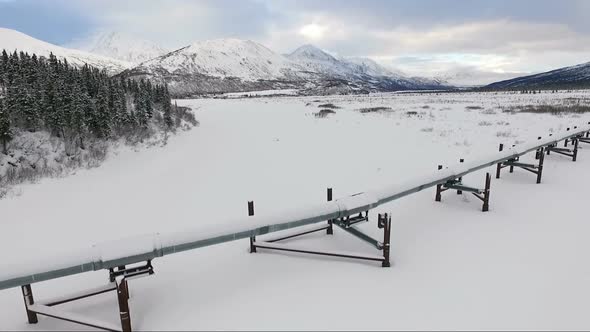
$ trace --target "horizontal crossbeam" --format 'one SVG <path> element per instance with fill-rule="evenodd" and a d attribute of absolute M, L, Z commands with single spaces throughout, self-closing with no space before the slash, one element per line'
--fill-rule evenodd
<path fill-rule="evenodd" d="M 103 286 L 88 290 L 62 297 L 43 301 L 44 302 L 38 302 L 39 305 L 45 305 L 50 307 L 55 306 L 74 301 L 90 297 L 106 293 L 112 291 L 116 291 L 117 287 L 115 283 L 110 283 Z"/>
<path fill-rule="evenodd" d="M 281 241 L 301 236 L 317 232 L 328 229 L 331 226 L 327 225 L 326 226 L 316 227 L 306 231 L 294 234 L 284 236 L 279 238 L 264 241 L 267 242 L 272 243 Z"/>
<path fill-rule="evenodd" d="M 56 309 L 52 307 L 44 305 L 36 304 L 28 306 L 28 310 L 37 314 L 78 324 L 91 327 L 108 331 L 122 331 L 122 329 L 115 325 L 109 323 L 96 320 L 87 317 L 79 314 Z"/>
<path fill-rule="evenodd" d="M 532 164 L 531 164 L 516 162 L 509 161 L 504 163 L 506 165 L 503 167 L 512 166 L 522 168 L 532 168 L 534 169 L 539 167 L 538 165 Z"/>
<path fill-rule="evenodd" d="M 574 153 L 567 153 L 560 150 L 557 150 L 551 149 L 551 151 L 562 155 L 570 157 L 574 157 Z M 572 150 L 565 149 L 563 150 L 570 151 Z"/>
<path fill-rule="evenodd" d="M 560 152 L 573 153 L 573 150 L 565 148 L 552 147 L 548 147 L 549 150 L 553 152 Z"/>
<path fill-rule="evenodd" d="M 276 243 L 260 242 L 255 242 L 254 244 L 257 248 L 283 251 L 300 253 L 337 257 L 355 259 L 365 260 L 372 261 L 378 261 L 383 262 L 385 259 L 379 256 L 367 256 L 350 253 L 340 252 L 317 251 L 306 249 L 295 248 Z"/>
<path fill-rule="evenodd" d="M 458 190 L 468 192 L 476 193 L 480 194 L 483 193 L 484 190 L 470 187 L 460 184 L 456 184 L 450 185 L 444 184 L 445 188 L 448 189 Z"/>
<path fill-rule="evenodd" d="M 380 242 L 376 240 L 354 227 L 346 227 L 338 223 L 335 224 L 350 234 L 370 244 L 376 248 L 376 249 L 380 250 L 383 248 L 383 244 Z"/>

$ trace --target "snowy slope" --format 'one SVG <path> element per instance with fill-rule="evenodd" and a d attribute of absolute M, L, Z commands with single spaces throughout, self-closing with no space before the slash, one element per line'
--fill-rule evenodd
<path fill-rule="evenodd" d="M 12 29 L 0 28 L 0 49 L 4 49 L 8 52 L 21 51 L 40 56 L 48 57 L 51 52 L 60 59 L 66 59 L 71 64 L 77 66 L 82 66 L 86 64 L 97 68 L 104 69 L 111 74 L 116 74 L 130 67 L 130 63 L 114 59 L 77 50 L 68 49 L 39 40 Z"/>
<path fill-rule="evenodd" d="M 171 92 L 177 96 L 184 96 L 205 93 L 220 93 L 301 88 L 305 83 L 304 78 L 311 76 L 296 64 L 284 57 L 253 41 L 234 39 L 218 39 L 198 42 L 143 63 L 123 73 L 124 76 L 132 78 L 145 78 L 168 84 Z"/>
<path fill-rule="evenodd" d="M 488 85 L 489 88 L 544 88 L 575 87 L 590 86 L 590 62 L 582 64 L 562 68 L 547 72 L 498 82 Z"/>
<path fill-rule="evenodd" d="M 353 58 L 335 57 L 320 49 L 312 45 L 305 45 L 300 47 L 290 54 L 286 56 L 308 70 L 332 77 L 339 78 L 356 83 L 368 90 L 388 91 L 410 89 L 430 89 L 442 87 L 439 82 L 433 80 L 422 78 L 413 78 L 407 77 L 398 72 L 390 70 L 367 58 Z"/>
<path fill-rule="evenodd" d="M 361 71 L 369 75 L 376 76 L 406 76 L 402 71 L 386 68 L 375 61 L 371 59 L 362 57 L 346 57 L 342 59 L 350 63 L 350 64 L 354 64 L 360 67 Z"/>
<path fill-rule="evenodd" d="M 286 74 L 293 70 L 293 63 L 262 45 L 249 40 L 229 39 L 217 39 L 193 43 L 188 46 L 142 64 L 140 68 L 153 73 L 163 71 L 171 74 L 180 73 L 187 75 L 195 74 L 221 78 L 231 77 L 247 81 L 252 81 L 284 78 Z"/>
<path fill-rule="evenodd" d="M 249 40 L 227 39 L 218 39 L 196 43 L 143 63 L 123 74 L 128 77 L 137 78 L 146 78 L 168 83 L 173 93 L 178 96 L 205 93 L 219 93 L 284 89 L 301 89 L 313 94 L 353 93 L 376 91 L 389 91 L 415 89 L 431 89 L 442 88 L 438 82 L 421 79 L 407 78 L 385 68 L 369 59 L 351 59 L 337 58 L 311 45 L 301 47 L 289 55 L 283 56 L 258 43 Z"/>
<path fill-rule="evenodd" d="M 452 70 L 438 74 L 435 78 L 436 79 L 454 86 L 463 87 L 471 87 L 487 85 L 491 83 L 514 78 L 523 75 L 523 73 L 511 72 L 499 73 L 480 70 L 476 68 L 468 68 L 464 69 Z"/>
<path fill-rule="evenodd" d="M 132 36 L 119 32 L 100 31 L 87 39 L 70 45 L 71 47 L 92 53 L 136 64 L 161 56 L 170 51 L 150 41 L 136 38 Z"/>

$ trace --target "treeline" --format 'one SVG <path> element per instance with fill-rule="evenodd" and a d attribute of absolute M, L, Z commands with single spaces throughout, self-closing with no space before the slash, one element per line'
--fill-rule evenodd
<path fill-rule="evenodd" d="M 52 53 L 48 59 L 27 54 L 22 52 L 9 54 L 4 50 L 0 57 L 0 142 L 5 154 L 8 150 L 7 145 L 18 131 L 33 131 L 44 130 L 64 139 L 66 145 L 84 149 L 85 141 L 89 139 L 114 139 L 124 137 L 140 136 L 148 132 L 153 123 L 164 130 L 172 130 L 181 124 L 180 117 L 186 115 L 185 111 L 180 112 L 173 106 L 167 86 L 153 84 L 148 81 L 137 81 L 110 77 L 103 71 L 86 65 L 80 68 L 69 65 L 66 60 L 60 61 Z"/>

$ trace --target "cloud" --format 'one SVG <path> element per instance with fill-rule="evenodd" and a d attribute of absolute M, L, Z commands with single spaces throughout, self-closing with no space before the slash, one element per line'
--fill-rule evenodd
<path fill-rule="evenodd" d="M 181 47 L 197 40 L 233 37 L 254 39 L 264 33 L 266 24 L 270 18 L 265 5 L 256 1 L 211 0 L 203 1 L 177 0 L 130 0 L 122 1 L 100 0 L 88 0 L 84 1 L 69 1 L 80 12 L 93 13 L 92 18 L 93 24 L 101 29 L 118 30 L 130 33 L 142 38 L 156 41 L 168 47 Z"/>
<path fill-rule="evenodd" d="M 396 66 L 405 71 L 426 73 L 467 68 L 496 73 L 519 72 L 536 72 L 590 60 L 590 23 L 586 15 L 590 10 L 590 1 L 574 0 L 563 2 L 544 0 L 503 0 L 487 1 L 455 0 L 420 0 L 412 1 L 390 0 L 185 0 L 58 0 L 46 1 L 20 0 L 0 3 L 0 20 L 16 27 L 23 27 L 50 41 L 64 43 L 83 33 L 88 34 L 97 29 L 121 30 L 172 48 L 184 46 L 196 40 L 231 37 L 256 40 L 281 53 L 289 52 L 303 44 L 312 43 L 333 53 L 348 56 L 368 56 L 390 66 Z"/>

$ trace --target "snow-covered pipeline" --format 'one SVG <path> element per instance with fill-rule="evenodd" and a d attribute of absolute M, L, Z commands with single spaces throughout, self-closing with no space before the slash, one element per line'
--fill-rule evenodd
<path fill-rule="evenodd" d="M 16 269 L 3 269 L 0 273 L 0 290 L 85 272 L 98 270 L 136 263 L 175 253 L 270 233 L 352 215 L 375 208 L 380 205 L 403 197 L 510 159 L 518 157 L 538 149 L 590 131 L 590 126 L 582 129 L 569 131 L 517 146 L 492 154 L 487 158 L 459 164 L 435 172 L 431 174 L 411 179 L 403 183 L 346 197 L 330 202 L 264 217 L 255 216 L 233 220 L 217 225 L 213 228 L 200 228 L 193 231 L 174 233 L 146 235 L 98 244 L 70 255 L 37 260 L 26 266 Z"/>

